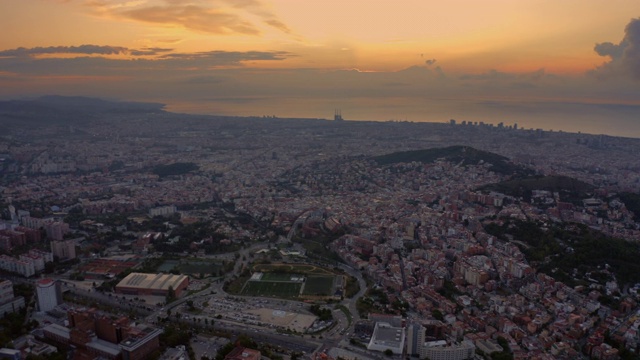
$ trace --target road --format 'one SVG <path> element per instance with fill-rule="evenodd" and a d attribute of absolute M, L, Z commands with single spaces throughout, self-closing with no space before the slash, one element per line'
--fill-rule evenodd
<path fill-rule="evenodd" d="M 215 298 L 231 296 L 223 291 L 223 283 L 240 274 L 249 263 L 249 254 L 261 249 L 267 248 L 268 244 L 261 243 L 250 246 L 235 253 L 236 263 L 232 272 L 212 281 L 209 285 L 197 292 L 172 302 L 161 308 L 132 300 L 125 299 L 120 295 L 111 295 L 98 292 L 93 289 L 76 288 L 69 284 L 64 285 L 65 289 L 74 295 L 95 301 L 126 311 L 132 312 L 146 319 L 148 323 L 158 324 L 158 320 L 166 317 L 168 312 L 172 313 L 171 322 L 176 321 L 199 327 L 206 323 L 213 324 L 213 329 L 226 332 L 235 336 L 244 334 L 258 341 L 280 346 L 283 348 L 310 354 L 319 349 L 335 347 L 341 344 L 348 344 L 349 335 L 354 333 L 354 326 L 356 321 L 360 320 L 356 305 L 358 299 L 363 296 L 367 288 L 366 283 L 359 271 L 347 265 L 341 264 L 337 266 L 347 274 L 357 279 L 360 288 L 357 294 L 351 298 L 345 298 L 339 303 L 348 309 L 352 317 L 351 325 L 341 310 L 334 310 L 334 314 L 337 324 L 329 330 L 317 335 L 315 339 L 308 335 L 304 336 L 274 333 L 262 328 L 258 328 L 232 321 L 227 321 L 204 315 L 180 314 L 184 317 L 179 319 L 174 317 L 179 311 L 179 307 L 189 301 L 215 301 Z"/>

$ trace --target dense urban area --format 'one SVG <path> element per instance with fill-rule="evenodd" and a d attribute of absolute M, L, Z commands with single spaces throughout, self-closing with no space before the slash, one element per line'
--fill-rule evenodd
<path fill-rule="evenodd" d="M 109 102 L 90 98 L 46 97 L 34 100 L 0 102 L 0 289 L 0 356 L 16 360 L 77 359 L 143 360 L 378 359 L 640 359 L 640 139 L 520 128 L 516 119 L 497 119 L 494 125 L 458 118 L 436 123 L 346 121 L 339 110 L 333 119 L 283 119 L 272 116 L 246 117 L 202 116 L 168 113 L 158 104 Z"/>

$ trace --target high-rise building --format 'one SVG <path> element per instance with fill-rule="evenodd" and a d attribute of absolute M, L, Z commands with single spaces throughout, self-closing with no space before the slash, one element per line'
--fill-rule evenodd
<path fill-rule="evenodd" d="M 414 323 L 408 326 L 407 341 L 407 351 L 408 355 L 413 356 L 417 356 L 420 358 L 424 358 L 424 354 L 425 332 L 425 328 L 421 325 L 417 323 Z"/>
<path fill-rule="evenodd" d="M 36 286 L 36 290 L 38 301 L 39 311 L 44 312 L 49 311 L 55 308 L 60 302 L 60 291 L 58 283 L 55 280 L 48 278 L 37 280 Z"/>
<path fill-rule="evenodd" d="M 76 258 L 75 244 L 75 240 L 65 240 L 63 241 L 51 241 L 51 248 L 52 254 L 60 260 L 67 260 Z"/>
<path fill-rule="evenodd" d="M 21 226 L 19 226 L 14 229 L 19 232 L 24 233 L 26 240 L 27 243 L 33 243 L 41 241 L 41 234 L 39 230 L 33 229 L 27 227 Z"/>
<path fill-rule="evenodd" d="M 69 232 L 69 224 L 63 222 L 57 221 L 46 223 L 44 227 L 48 238 L 53 241 L 54 240 L 58 241 L 63 240 L 64 235 Z"/>
<path fill-rule="evenodd" d="M 4 280 L 0 282 L 0 303 L 3 303 L 10 300 L 14 298 L 13 286 L 10 280 Z"/>
<path fill-rule="evenodd" d="M 11 220 L 13 222 L 17 221 L 18 217 L 17 216 L 16 209 L 13 205 L 9 205 L 8 209 L 10 214 Z"/>
<path fill-rule="evenodd" d="M 130 330 L 129 321 L 128 317 L 113 318 L 106 315 L 102 315 L 95 320 L 95 331 L 98 338 L 117 344 L 127 338 Z"/>
<path fill-rule="evenodd" d="M 7 280 L 2 280 L 4 281 L 0 281 L 0 317 L 7 313 L 12 313 L 17 311 L 25 306 L 25 301 L 22 296 L 16 297 L 14 296 L 13 285 L 11 281 Z"/>
<path fill-rule="evenodd" d="M 122 352 L 122 360 L 143 360 L 160 347 L 159 337 L 163 330 L 149 327 L 143 327 L 141 328 L 133 328 L 128 338 L 121 342 L 119 345 Z"/>

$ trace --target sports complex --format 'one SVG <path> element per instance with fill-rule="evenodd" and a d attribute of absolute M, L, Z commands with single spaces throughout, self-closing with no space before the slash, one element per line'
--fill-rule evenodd
<path fill-rule="evenodd" d="M 315 300 L 335 298 L 339 299 L 342 295 L 344 291 L 345 279 L 343 275 L 336 274 L 329 270 L 311 265 L 305 264 L 262 264 L 254 266 L 252 276 L 244 285 L 241 291 L 240 295 L 286 298 L 309 299 Z"/>

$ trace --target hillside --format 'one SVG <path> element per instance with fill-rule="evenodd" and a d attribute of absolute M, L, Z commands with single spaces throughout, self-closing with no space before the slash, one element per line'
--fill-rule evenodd
<path fill-rule="evenodd" d="M 524 167 L 514 164 L 506 157 L 493 153 L 476 149 L 471 147 L 458 145 L 444 148 L 436 148 L 412 151 L 396 152 L 372 158 L 380 165 L 387 165 L 406 162 L 413 162 L 432 163 L 438 160 L 441 160 L 462 165 L 467 165 L 490 164 L 492 171 L 500 174 L 522 176 L 532 175 L 533 171 Z"/>
<path fill-rule="evenodd" d="M 579 203 L 585 198 L 588 198 L 594 189 L 594 186 L 571 177 L 563 176 L 537 176 L 510 180 L 494 184 L 487 185 L 479 189 L 485 191 L 496 191 L 508 195 L 523 198 L 525 201 L 530 202 L 533 190 L 545 190 L 560 193 L 561 200 L 566 202 Z"/>
<path fill-rule="evenodd" d="M 486 232 L 504 241 L 509 241 L 507 234 L 520 242 L 516 243 L 521 249 L 532 266 L 556 279 L 573 285 L 588 284 L 596 279 L 600 280 L 602 286 L 607 281 L 614 278 L 621 284 L 634 284 L 640 282 L 640 264 L 637 260 L 640 255 L 640 244 L 608 236 L 598 231 L 581 224 L 555 224 L 550 227 L 539 223 L 508 219 L 504 219 L 501 225 L 494 222 L 490 222 L 483 224 Z"/>
<path fill-rule="evenodd" d="M 106 114 L 123 113 L 153 113 L 162 112 L 164 105 L 157 103 L 146 103 L 110 101 L 95 98 L 72 96 L 44 96 L 37 99 L 0 101 L 0 120 L 7 126 L 29 126 L 29 124 L 47 124 L 56 123 L 63 125 L 80 123 L 90 119 L 102 116 Z"/>

